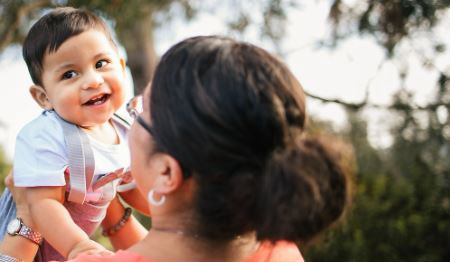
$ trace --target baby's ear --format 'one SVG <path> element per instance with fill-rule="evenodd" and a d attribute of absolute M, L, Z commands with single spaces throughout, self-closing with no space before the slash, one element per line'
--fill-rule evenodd
<path fill-rule="evenodd" d="M 29 91 L 34 100 L 38 103 L 39 106 L 44 109 L 49 110 L 53 109 L 53 107 L 48 98 L 45 90 L 42 86 L 36 85 L 32 85 L 29 89 Z"/>
<path fill-rule="evenodd" d="M 126 63 L 123 57 L 120 57 L 119 60 L 120 63 L 122 68 L 122 70 L 125 74 L 126 64 Z"/>

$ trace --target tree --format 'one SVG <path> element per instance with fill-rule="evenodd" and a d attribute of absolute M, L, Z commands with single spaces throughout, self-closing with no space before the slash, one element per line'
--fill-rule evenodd
<path fill-rule="evenodd" d="M 319 245 L 307 251 L 307 260 L 316 261 L 446 261 L 450 259 L 448 244 L 450 240 L 450 214 L 449 167 L 450 125 L 449 121 L 450 103 L 449 63 L 436 63 L 447 51 L 447 43 L 443 42 L 435 28 L 445 19 L 450 5 L 449 1 L 438 1 L 405 0 L 385 1 L 371 0 L 348 2 L 334 0 L 330 13 L 331 20 L 334 24 L 331 46 L 337 45 L 345 38 L 356 34 L 375 39 L 386 51 L 386 59 L 396 60 L 400 66 L 399 70 L 401 85 L 391 104 L 383 108 L 390 110 L 390 118 L 395 119 L 391 131 L 394 142 L 390 147 L 382 150 L 373 148 L 367 141 L 366 129 L 360 113 L 367 107 L 382 107 L 371 103 L 366 99 L 359 103 L 347 103 L 343 100 L 316 98 L 326 102 L 336 102 L 348 108 L 350 121 L 347 134 L 355 147 L 359 169 L 357 173 L 357 191 L 352 209 L 342 227 L 330 232 Z M 415 105 L 414 94 L 407 90 L 405 80 L 408 75 L 408 62 L 405 55 L 419 57 L 424 68 L 437 76 L 434 97 L 425 105 Z M 355 138 L 363 140 L 358 142 Z"/>
<path fill-rule="evenodd" d="M 320 244 L 307 251 L 307 260 L 316 261 L 444 261 L 450 260 L 450 252 L 447 245 L 450 241 L 450 218 L 449 165 L 448 161 L 450 141 L 447 131 L 450 125 L 449 118 L 439 117 L 435 111 L 414 111 L 406 108 L 402 111 L 395 111 L 392 115 L 396 120 L 391 132 L 394 137 L 394 142 L 391 147 L 383 150 L 374 149 L 367 141 L 365 122 L 357 113 L 350 112 L 350 121 L 346 135 L 351 140 L 356 152 L 358 166 L 356 195 L 353 207 L 343 225 L 330 232 Z M 395 98 L 394 103 L 406 104 L 410 103 L 411 95 L 401 89 Z M 438 100 L 450 95 L 450 88 L 439 86 L 436 92 Z"/>
<path fill-rule="evenodd" d="M 1 22 L 0 33 L 0 51 L 12 43 L 21 43 L 31 23 L 41 15 L 43 10 L 63 4 L 78 7 L 83 7 L 94 11 L 110 19 L 114 19 L 115 31 L 121 44 L 125 47 L 128 58 L 127 64 L 132 72 L 135 91 L 139 93 L 150 79 L 157 60 L 157 56 L 154 48 L 153 31 L 155 26 L 152 18 L 155 13 L 166 11 L 174 2 L 189 2 L 183 1 L 161 1 L 155 0 L 141 1 L 137 0 L 129 1 L 96 1 L 74 0 L 60 1 L 42 0 L 28 1 L 24 0 L 18 1 L 7 1 L 3 0 L 0 3 Z"/>
<path fill-rule="evenodd" d="M 265 0 L 244 2 L 238 1 L 229 1 L 225 4 L 218 0 L 200 5 L 198 1 L 184 0 L 117 0 L 113 1 L 99 0 L 91 1 L 85 0 L 0 0 L 0 52 L 10 45 L 16 43 L 21 43 L 31 23 L 41 16 L 46 9 L 62 5 L 87 8 L 113 21 L 115 31 L 120 42 L 125 48 L 127 55 L 127 64 L 130 69 L 133 79 L 135 93 L 140 93 L 151 78 L 158 59 L 154 44 L 154 30 L 161 23 L 169 21 L 174 6 L 180 7 L 184 14 L 184 18 L 188 20 L 195 16 L 200 11 L 212 11 L 217 10 L 225 5 L 229 5 L 236 15 L 228 21 L 230 30 L 242 33 L 255 20 L 262 20 L 261 31 L 261 36 L 269 38 L 275 43 L 281 39 L 284 33 L 283 24 L 286 17 L 285 9 L 294 5 L 292 1 L 274 0 Z M 250 13 L 249 10 L 261 10 L 261 12 Z M 255 15 L 262 15 L 261 19 L 255 19 Z M 163 21 L 158 20 L 159 16 L 163 17 Z"/>
<path fill-rule="evenodd" d="M 366 34 L 373 36 L 380 45 L 384 46 L 388 54 L 391 55 L 395 52 L 395 47 L 403 40 L 409 37 L 419 30 L 431 30 L 443 16 L 450 5 L 450 1 L 444 0 L 427 1 L 419 0 L 371 0 L 357 1 L 351 4 L 347 4 L 340 0 L 333 0 L 330 10 L 330 18 L 334 25 L 333 36 L 334 40 L 339 40 L 355 33 Z"/>

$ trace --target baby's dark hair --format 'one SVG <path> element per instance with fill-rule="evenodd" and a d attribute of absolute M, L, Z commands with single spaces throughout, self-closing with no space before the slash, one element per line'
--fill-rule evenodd
<path fill-rule="evenodd" d="M 347 179 L 337 159 L 321 140 L 304 137 L 303 132 L 306 118 L 304 94 L 301 85 L 286 66 L 278 59 L 264 50 L 253 45 L 218 36 L 206 36 L 187 39 L 172 47 L 162 58 L 156 70 L 151 88 L 150 107 L 156 150 L 168 153 L 178 160 L 183 167 L 191 173 L 196 182 L 195 211 L 197 224 L 192 229 L 207 240 L 226 241 L 239 235 L 254 231 L 260 240 L 278 240 L 307 241 L 338 219 L 343 212 L 347 202 Z"/>
<path fill-rule="evenodd" d="M 96 15 L 86 10 L 78 9 L 70 7 L 61 7 L 54 9 L 39 19 L 32 27 L 27 35 L 23 44 L 23 56 L 26 63 L 33 82 L 38 85 L 42 85 L 43 58 L 46 53 L 56 52 L 61 45 L 69 38 L 91 29 L 96 29 L 104 32 L 114 46 L 112 35 L 104 21 Z"/>

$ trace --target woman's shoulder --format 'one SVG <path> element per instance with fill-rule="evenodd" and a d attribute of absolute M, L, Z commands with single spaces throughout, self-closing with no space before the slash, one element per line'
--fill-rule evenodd
<path fill-rule="evenodd" d="M 137 254 L 124 250 L 120 250 L 115 253 L 111 255 L 105 256 L 84 255 L 80 255 L 76 258 L 72 260 L 69 260 L 69 262 L 121 262 L 125 261 L 134 262 L 154 262 L 156 261 L 149 260 Z"/>
<path fill-rule="evenodd" d="M 284 241 L 278 241 L 274 243 L 266 241 L 261 243 L 260 247 L 258 249 L 251 257 L 247 258 L 244 262 L 255 262 L 259 261 L 276 262 L 304 262 L 303 258 L 298 248 L 295 243 Z"/>

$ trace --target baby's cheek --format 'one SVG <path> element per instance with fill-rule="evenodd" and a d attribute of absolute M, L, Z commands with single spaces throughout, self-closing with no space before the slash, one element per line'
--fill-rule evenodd
<path fill-rule="evenodd" d="M 123 88 L 117 88 L 114 95 L 114 102 L 116 109 L 116 110 L 120 108 L 125 102 L 125 93 Z"/>

